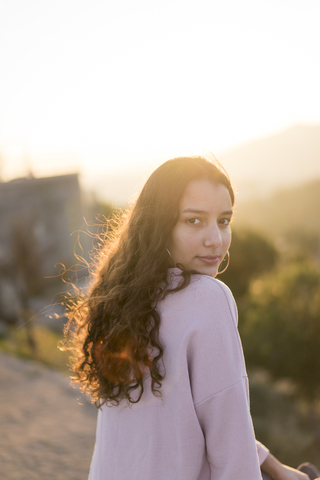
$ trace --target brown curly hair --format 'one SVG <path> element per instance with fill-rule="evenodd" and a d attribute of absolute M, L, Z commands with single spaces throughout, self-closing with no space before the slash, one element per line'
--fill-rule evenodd
<path fill-rule="evenodd" d="M 157 302 L 169 294 L 184 288 L 189 284 L 191 274 L 181 265 L 183 280 L 174 290 L 170 290 L 167 281 L 167 271 L 171 260 L 166 250 L 172 230 L 178 220 L 179 202 L 187 184 L 194 179 L 203 178 L 226 186 L 234 205 L 234 193 L 228 176 L 219 163 L 200 156 L 174 158 L 166 162 L 154 171 L 145 184 L 134 206 L 123 216 L 120 224 L 107 234 L 105 242 L 99 253 L 94 275 L 95 280 L 89 293 L 81 298 L 70 308 L 66 336 L 70 340 L 73 354 L 72 368 L 76 375 L 73 380 L 79 382 L 82 389 L 91 395 L 97 406 L 105 404 L 118 405 L 121 399 L 125 398 L 132 403 L 139 402 L 144 390 L 143 376 L 147 371 L 151 378 L 151 388 L 154 395 L 161 395 L 160 389 L 166 372 L 162 360 L 164 350 L 159 339 L 160 316 L 156 309 Z M 135 397 L 130 394 L 137 389 Z"/>

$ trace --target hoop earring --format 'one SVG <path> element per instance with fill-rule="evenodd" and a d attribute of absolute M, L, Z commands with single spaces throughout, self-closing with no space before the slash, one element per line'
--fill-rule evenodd
<path fill-rule="evenodd" d="M 175 266 L 175 265 L 171 254 L 168 248 L 166 248 L 166 250 L 170 258 L 170 265 L 171 263 L 170 268 L 176 267 Z"/>
<path fill-rule="evenodd" d="M 224 273 L 227 269 L 229 265 L 230 261 L 230 254 L 228 250 L 227 253 L 227 259 L 228 259 L 226 267 L 221 271 L 219 271 L 218 270 L 217 275 L 220 274 Z M 225 258 L 224 256 L 224 258 L 223 261 Z"/>

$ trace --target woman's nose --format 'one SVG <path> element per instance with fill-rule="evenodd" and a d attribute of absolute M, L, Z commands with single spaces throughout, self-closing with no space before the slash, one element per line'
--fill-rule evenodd
<path fill-rule="evenodd" d="M 204 245 L 207 247 L 212 247 L 210 246 L 218 247 L 222 245 L 222 240 L 221 233 L 219 227 L 216 225 L 207 229 L 206 234 L 204 240 Z"/>

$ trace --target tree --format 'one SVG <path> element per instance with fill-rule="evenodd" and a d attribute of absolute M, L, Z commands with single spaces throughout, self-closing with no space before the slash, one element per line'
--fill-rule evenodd
<path fill-rule="evenodd" d="M 275 265 L 278 257 L 277 251 L 270 241 L 266 240 L 261 234 L 251 230 L 234 230 L 232 236 L 232 242 L 230 248 L 230 264 L 227 270 L 219 278 L 229 286 L 238 302 L 247 293 L 251 281 L 267 271 L 271 270 Z"/>
<path fill-rule="evenodd" d="M 12 255 L 10 273 L 9 277 L 13 283 L 19 306 L 16 321 L 25 326 L 26 330 L 28 343 L 33 353 L 36 353 L 37 347 L 33 329 L 33 325 L 30 301 L 32 297 L 43 293 L 44 287 L 42 268 L 43 264 L 43 253 L 40 248 L 35 232 L 37 224 L 37 216 L 35 215 L 27 219 L 22 217 L 12 225 Z"/>

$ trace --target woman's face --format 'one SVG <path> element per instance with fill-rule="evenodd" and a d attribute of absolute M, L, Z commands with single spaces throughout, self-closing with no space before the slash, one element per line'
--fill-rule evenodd
<path fill-rule="evenodd" d="M 218 267 L 228 251 L 231 240 L 231 232 L 230 223 L 233 212 L 229 191 L 225 185 L 211 182 L 205 179 L 196 179 L 187 185 L 179 203 L 179 215 L 178 220 L 172 231 L 169 246 L 170 252 L 175 265 L 180 263 L 188 270 L 192 270 L 215 277 L 218 272 Z"/>

